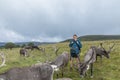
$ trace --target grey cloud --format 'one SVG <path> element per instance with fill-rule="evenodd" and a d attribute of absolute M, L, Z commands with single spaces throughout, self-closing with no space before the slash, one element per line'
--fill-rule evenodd
<path fill-rule="evenodd" d="M 120 15 L 119 17 L 120 12 L 119 7 L 120 9 L 120 4 L 119 6 L 120 1 L 118 0 L 73 0 L 1 0 L 0 3 L 0 13 L 1 11 L 0 18 L 0 25 L 3 24 L 5 25 L 0 26 L 6 28 L 7 30 L 11 30 L 22 36 L 27 40 L 29 39 L 34 40 L 40 39 L 40 37 L 44 37 L 42 39 L 43 42 L 44 38 L 47 38 L 46 41 L 53 38 L 57 41 L 57 38 L 56 40 L 57 36 L 59 39 L 58 41 L 64 39 L 65 39 L 71 36 L 75 33 L 77 33 L 80 37 L 81 35 L 96 34 L 120 34 L 120 32 L 117 30 L 120 30 L 120 25 L 119 20 L 120 22 Z"/>

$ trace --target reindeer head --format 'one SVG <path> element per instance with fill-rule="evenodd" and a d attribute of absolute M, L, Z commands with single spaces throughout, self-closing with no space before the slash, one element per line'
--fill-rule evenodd
<path fill-rule="evenodd" d="M 110 48 L 109 46 L 109 50 L 106 50 L 102 45 L 102 43 L 100 43 L 100 45 L 102 49 L 102 56 L 103 54 L 106 58 L 110 58 L 110 56 L 109 55 L 113 48 L 115 44 L 113 44 Z"/>
<path fill-rule="evenodd" d="M 103 49 L 102 53 L 106 58 L 110 58 L 108 51 L 104 50 Z"/>
<path fill-rule="evenodd" d="M 80 63 L 79 70 L 80 77 L 84 77 L 86 72 L 88 69 L 89 68 L 87 64 L 85 63 Z"/>

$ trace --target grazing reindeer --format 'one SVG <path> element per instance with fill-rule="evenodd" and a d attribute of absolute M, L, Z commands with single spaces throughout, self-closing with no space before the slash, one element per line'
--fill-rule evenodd
<path fill-rule="evenodd" d="M 39 65 L 32 66 L 28 67 L 18 68 L 13 68 L 2 74 L 0 74 L 0 80 L 53 80 L 53 75 L 54 71 L 51 65 L 47 64 L 41 64 Z"/>
<path fill-rule="evenodd" d="M 40 48 L 39 47 L 34 45 L 35 46 L 26 46 L 23 48 L 33 50 L 35 49 L 40 50 Z"/>
<path fill-rule="evenodd" d="M 69 53 L 67 52 L 63 52 L 62 54 L 57 57 L 54 61 L 50 63 L 52 67 L 53 66 L 57 72 L 59 70 L 59 68 L 62 72 L 62 76 L 63 76 L 63 72 L 65 65 L 66 67 L 69 61 Z M 57 73 L 57 77 L 58 77 L 58 73 Z"/>
<path fill-rule="evenodd" d="M 108 51 L 106 50 L 105 49 L 102 44 L 103 43 L 100 43 L 100 47 L 99 48 L 94 46 L 94 47 L 96 50 L 96 61 L 98 56 L 101 58 L 101 62 L 102 60 L 102 56 L 105 56 L 107 58 L 111 57 L 109 55 L 115 45 L 114 43 L 111 47 L 110 47 Z"/>
<path fill-rule="evenodd" d="M 4 53 L 0 53 L 0 55 L 2 59 L 2 64 L 0 66 L 1 67 L 5 66 L 5 62 L 6 62 Z"/>
<path fill-rule="evenodd" d="M 32 47 L 33 46 L 25 46 L 24 49 L 27 49 L 30 50 L 28 49 L 33 50 Z"/>
<path fill-rule="evenodd" d="M 20 56 L 28 56 L 28 53 L 26 49 L 25 48 L 21 48 L 20 51 Z"/>
<path fill-rule="evenodd" d="M 69 78 L 58 78 L 60 79 L 55 79 L 58 80 L 73 80 Z"/>
<path fill-rule="evenodd" d="M 39 47 L 34 45 L 35 46 L 31 46 L 32 50 L 36 49 L 39 50 L 41 49 Z"/>
<path fill-rule="evenodd" d="M 91 77 L 93 77 L 93 64 L 96 60 L 96 52 L 94 47 L 91 47 L 85 55 L 84 60 L 84 62 L 82 63 L 80 63 L 79 70 L 80 76 L 83 77 L 86 75 L 87 69 L 88 71 L 90 64 L 91 66 Z"/>

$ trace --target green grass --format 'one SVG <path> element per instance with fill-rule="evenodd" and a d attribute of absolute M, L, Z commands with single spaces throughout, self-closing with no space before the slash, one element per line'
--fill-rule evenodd
<path fill-rule="evenodd" d="M 94 45 L 98 46 L 100 42 L 103 42 L 104 44 L 104 46 L 107 50 L 109 47 L 109 45 L 112 45 L 114 41 L 116 44 L 114 48 L 114 49 L 110 55 L 110 59 L 103 58 L 103 60 L 102 65 L 100 59 L 99 57 L 97 62 L 95 62 L 94 67 L 94 77 L 95 78 L 91 79 L 89 73 L 87 77 L 83 78 L 83 79 L 79 77 L 79 73 L 75 70 L 71 71 L 69 71 L 69 67 L 70 65 L 69 63 L 65 70 L 64 75 L 64 77 L 72 78 L 74 80 L 119 80 L 120 78 L 120 48 L 120 41 L 118 40 L 114 40 L 116 41 L 110 40 L 112 41 L 86 41 L 82 42 L 83 46 L 80 56 L 81 60 L 83 60 L 85 54 L 89 48 L 90 46 Z M 4 52 L 6 56 L 6 65 L 5 67 L 1 67 L 0 69 L 0 73 L 2 73 L 10 69 L 10 68 L 17 67 L 31 66 L 32 65 L 39 62 L 51 61 L 56 58 L 56 56 L 52 48 L 54 46 L 60 47 L 60 49 L 58 53 L 59 54 L 60 54 L 65 51 L 68 51 L 69 53 L 69 49 L 68 44 L 70 43 L 59 43 L 57 44 L 52 44 L 46 45 L 42 45 L 42 47 L 46 48 L 46 54 L 43 53 L 37 50 L 29 51 L 30 55 L 30 57 L 25 57 L 27 58 L 21 57 L 20 58 L 19 52 L 20 48 L 15 48 L 11 50 L 7 49 L 1 49 L 0 52 Z M 54 79 L 56 79 L 56 75 L 54 75 Z M 90 71 L 87 72 L 90 73 Z M 61 77 L 61 76 L 62 75 L 58 76 Z"/>

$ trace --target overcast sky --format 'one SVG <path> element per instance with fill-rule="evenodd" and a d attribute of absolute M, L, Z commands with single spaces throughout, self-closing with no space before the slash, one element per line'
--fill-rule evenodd
<path fill-rule="evenodd" d="M 28 41 L 32 41 L 51 42 L 64 40 L 68 38 L 71 38 L 73 34 L 77 34 L 78 36 L 89 35 L 95 34 L 93 35 L 102 34 L 107 35 L 118 34 L 116 35 L 120 34 L 120 0 L 0 0 L 0 42 L 2 41 L 6 42 L 10 41 L 15 42 Z"/>

